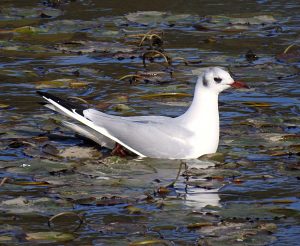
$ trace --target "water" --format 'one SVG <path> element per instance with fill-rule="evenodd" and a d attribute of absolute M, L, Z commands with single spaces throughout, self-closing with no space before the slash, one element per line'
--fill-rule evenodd
<path fill-rule="evenodd" d="M 300 4 L 294 1 L 229 1 L 132 1 L 128 2 L 120 1 L 19 1 L 5 0 L 0 3 L 0 177 L 3 181 L 0 192 L 1 223 L 0 245 L 46 243 L 56 245 L 122 245 L 144 243 L 168 245 L 233 245 L 297 245 L 299 238 L 299 147 L 299 64 L 299 16 Z M 228 90 L 220 96 L 221 140 L 217 155 L 187 162 L 188 170 L 183 169 L 174 187 L 162 189 L 176 178 L 180 161 L 110 157 L 107 151 L 86 140 L 75 137 L 73 133 L 53 122 L 61 118 L 38 104 L 41 100 L 34 92 L 39 89 L 63 96 L 80 97 L 99 110 L 118 115 L 161 115 L 176 116 L 183 112 L 190 102 L 191 97 L 156 97 L 151 94 L 166 92 L 193 93 L 196 70 L 207 66 L 223 66 L 229 68 L 236 79 L 246 81 L 251 90 Z M 167 67 L 160 58 L 144 66 L 141 57 L 149 48 L 149 39 L 139 48 L 140 39 L 129 35 L 144 34 L 153 29 L 163 31 L 163 44 L 160 48 L 174 60 L 171 67 Z M 164 73 L 160 76 L 140 81 L 119 80 L 122 76 L 146 71 Z M 51 229 L 46 223 L 50 217 L 63 212 L 71 212 L 53 220 Z M 76 154 L 64 158 L 56 155 L 68 149 Z M 258 58 L 253 60 L 245 56 L 250 49 Z M 79 221 L 76 213 L 84 218 L 83 224 L 75 231 Z M 182 57 L 191 63 L 187 66 L 182 61 Z M 80 158 L 88 152 L 88 158 Z"/>

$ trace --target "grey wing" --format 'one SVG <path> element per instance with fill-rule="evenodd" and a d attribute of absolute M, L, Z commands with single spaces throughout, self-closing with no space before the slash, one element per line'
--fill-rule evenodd
<path fill-rule="evenodd" d="M 101 146 L 105 147 L 109 149 L 113 149 L 115 146 L 115 141 L 114 141 L 98 132 L 91 128 L 80 124 L 76 124 L 66 121 L 61 121 L 62 125 L 74 131 L 80 135 L 90 139 L 97 143 Z"/>
<path fill-rule="evenodd" d="M 94 121 L 101 121 L 103 117 L 108 118 L 113 120 L 113 119 L 129 121 L 140 122 L 150 122 L 148 121 L 155 122 L 159 122 L 171 119 L 170 117 L 162 116 L 135 116 L 123 117 L 112 115 L 107 114 L 97 110 L 93 109 L 89 108 L 91 109 L 84 110 L 84 113 L 85 117 L 89 118 L 89 117 L 93 118 Z"/>
<path fill-rule="evenodd" d="M 102 113 L 100 114 L 93 112 L 96 110 L 85 110 L 84 115 L 96 125 L 103 127 L 112 135 L 133 149 L 148 157 L 165 158 L 184 158 L 190 153 L 191 147 L 189 139 L 192 137 L 192 133 L 175 122 L 172 118 L 156 116 L 132 117 L 129 119 L 126 117 L 119 117 L 108 115 Z"/>

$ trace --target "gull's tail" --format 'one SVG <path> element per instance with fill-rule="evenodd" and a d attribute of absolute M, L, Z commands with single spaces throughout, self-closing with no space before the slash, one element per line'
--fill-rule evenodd
<path fill-rule="evenodd" d="M 82 111 L 88 108 L 81 106 L 83 105 L 78 105 L 69 101 L 56 96 L 46 92 L 38 91 L 36 93 L 41 96 L 49 102 L 52 104 L 44 104 L 44 106 L 60 113 L 61 113 L 65 114 L 65 110 L 64 110 L 61 112 L 58 107 L 54 107 L 56 106 L 52 103 L 50 102 L 52 101 L 58 104 L 68 111 L 79 114 L 79 115 L 84 116 Z"/>
<path fill-rule="evenodd" d="M 127 149 L 136 154 L 142 157 L 146 157 L 145 156 L 129 146 L 111 134 L 108 130 L 101 126 L 101 122 L 97 122 L 97 124 L 86 117 L 84 112 L 89 110 L 89 109 L 80 105 L 77 105 L 59 97 L 53 95 L 47 92 L 37 91 L 37 94 L 43 97 L 48 103 L 43 105 L 48 108 L 53 110 L 65 116 L 69 117 L 78 121 L 84 125 L 84 126 L 79 125 L 68 122 L 64 122 L 63 124 L 68 127 L 80 134 L 88 138 L 89 138 L 103 146 L 111 149 L 115 146 L 115 142 L 116 142 L 123 146 Z"/>
<path fill-rule="evenodd" d="M 85 124 L 82 120 L 82 118 L 89 120 L 84 117 L 83 111 L 87 109 L 87 108 L 56 96 L 46 92 L 38 91 L 37 90 L 37 94 L 41 96 L 49 102 L 45 103 L 40 103 L 44 106 L 63 115 L 74 119 L 79 121 L 84 124 Z M 61 124 L 66 127 L 74 131 L 80 135 L 90 139 L 97 143 L 101 146 L 111 149 L 113 149 L 115 145 L 115 141 L 114 141 L 95 130 L 91 127 L 79 124 L 75 124 L 67 121 L 62 121 Z"/>

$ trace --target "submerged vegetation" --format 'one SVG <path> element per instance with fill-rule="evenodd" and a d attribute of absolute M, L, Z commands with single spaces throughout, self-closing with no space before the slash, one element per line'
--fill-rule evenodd
<path fill-rule="evenodd" d="M 200 7 L 198 1 L 190 1 L 183 6 L 175 1 L 161 1 L 150 8 L 145 1 L 134 2 L 134 6 L 124 6 L 123 1 L 90 1 L 60 0 L 32 1 L 4 0 L 0 7 L 0 233 L 0 245 L 32 243 L 50 243 L 54 245 L 69 242 L 73 245 L 278 245 L 294 245 L 298 242 L 300 225 L 299 170 L 300 139 L 299 84 L 300 51 L 299 46 L 299 4 L 292 1 L 253 1 L 249 3 L 212 1 Z M 88 140 L 77 136 L 60 124 L 62 118 L 39 105 L 35 90 L 46 90 L 74 101 L 115 115 L 160 115 L 177 116 L 189 105 L 196 76 L 207 66 L 223 66 L 228 68 L 236 78 L 247 81 L 253 89 L 221 95 L 221 140 L 218 153 L 183 162 L 172 160 L 138 159 L 133 156 L 125 157 L 112 156 L 107 150 Z"/>

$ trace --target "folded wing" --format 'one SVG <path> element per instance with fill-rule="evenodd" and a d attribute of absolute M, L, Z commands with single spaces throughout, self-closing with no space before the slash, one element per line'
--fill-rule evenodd
<path fill-rule="evenodd" d="M 64 122 L 65 125 L 100 144 L 105 147 L 112 148 L 115 142 L 120 144 L 137 155 L 144 157 L 171 158 L 183 158 L 189 154 L 191 147 L 188 140 L 192 135 L 192 133 L 175 122 L 177 118 L 172 118 L 161 116 L 146 116 L 124 117 L 109 115 L 94 109 L 87 109 L 73 104 L 68 101 L 44 92 L 37 93 L 49 102 L 45 106 L 82 123 L 84 126 L 77 125 L 69 122 Z"/>
<path fill-rule="evenodd" d="M 97 126 L 104 128 L 108 133 L 138 152 L 143 154 L 145 156 L 160 158 L 170 158 L 171 155 L 174 158 L 181 158 L 185 155 L 189 155 L 191 147 L 188 140 L 192 135 L 192 133 L 183 127 L 175 123 L 176 119 L 167 117 L 159 116 L 127 117 L 120 117 L 108 115 L 92 109 L 88 109 L 83 111 L 84 116 L 87 118 Z"/>

